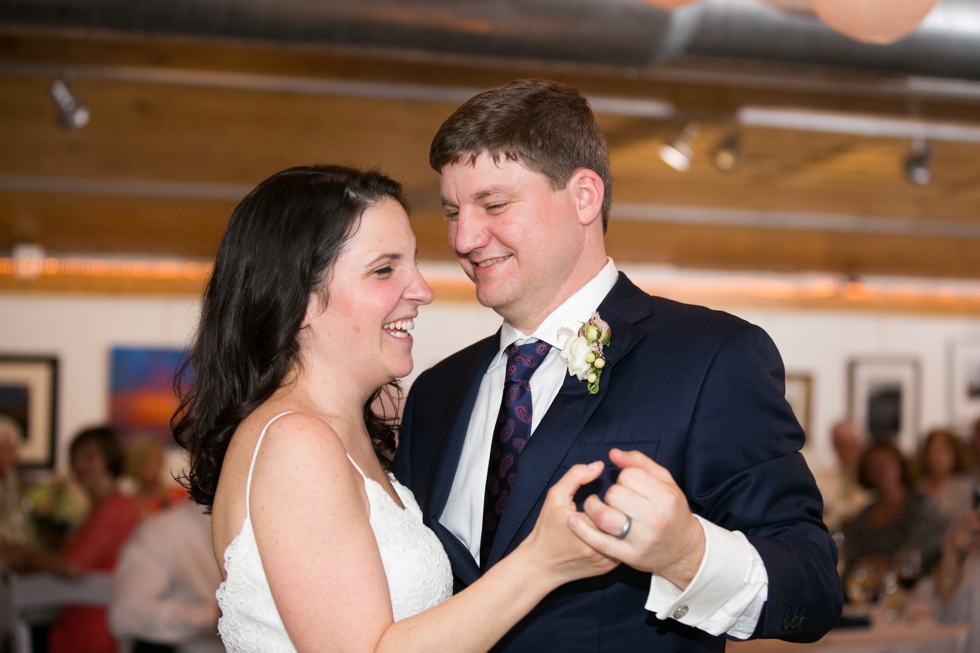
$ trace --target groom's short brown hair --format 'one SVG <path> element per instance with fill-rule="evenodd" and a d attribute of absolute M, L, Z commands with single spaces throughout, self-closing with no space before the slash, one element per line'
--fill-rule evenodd
<path fill-rule="evenodd" d="M 595 171 L 604 182 L 605 192 L 602 207 L 603 231 L 607 225 L 612 199 L 612 181 L 607 144 L 586 98 L 575 88 L 558 82 L 546 80 L 518 80 L 476 95 L 461 106 L 443 123 L 434 138 L 430 150 L 430 166 L 439 173 L 445 167 L 467 159 L 472 164 L 479 155 L 485 152 L 497 162 L 501 157 L 522 163 L 528 168 L 546 176 L 555 190 L 565 188 L 571 176 L 579 169 L 586 168 Z"/>

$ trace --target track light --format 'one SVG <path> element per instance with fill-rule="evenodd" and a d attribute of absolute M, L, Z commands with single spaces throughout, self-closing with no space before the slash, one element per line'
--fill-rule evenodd
<path fill-rule="evenodd" d="M 714 152 L 713 161 L 717 169 L 724 172 L 731 172 L 739 165 L 741 156 L 740 145 L 740 134 L 736 131 L 732 131 L 719 142 Z"/>
<path fill-rule="evenodd" d="M 905 160 L 904 169 L 906 177 L 913 183 L 920 186 L 924 186 L 930 183 L 931 179 L 931 159 L 933 155 L 932 148 L 927 145 L 924 141 L 919 140 L 914 142 L 912 151 Z"/>
<path fill-rule="evenodd" d="M 59 109 L 59 121 L 62 127 L 69 130 L 83 127 L 88 124 L 90 117 L 89 111 L 74 95 L 69 88 L 65 79 L 55 79 L 50 85 L 50 94 L 57 104 Z"/>
<path fill-rule="evenodd" d="M 671 167 L 682 172 L 686 172 L 690 169 L 693 158 L 693 151 L 692 146 L 693 142 L 700 132 L 700 125 L 696 122 L 689 122 L 678 135 L 662 144 L 658 152 L 661 159 Z"/>

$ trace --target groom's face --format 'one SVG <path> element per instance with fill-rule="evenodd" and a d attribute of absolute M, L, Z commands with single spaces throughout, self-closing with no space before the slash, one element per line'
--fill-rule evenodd
<path fill-rule="evenodd" d="M 529 332 L 535 328 L 571 273 L 582 250 L 583 234 L 576 212 L 575 198 L 568 188 L 555 190 L 543 174 L 526 168 L 523 164 L 503 158 L 496 162 L 484 152 L 471 165 L 467 159 L 441 170 L 441 192 L 443 205 L 449 220 L 449 243 L 464 271 L 474 281 L 479 302 L 494 309 L 516 328 Z"/>

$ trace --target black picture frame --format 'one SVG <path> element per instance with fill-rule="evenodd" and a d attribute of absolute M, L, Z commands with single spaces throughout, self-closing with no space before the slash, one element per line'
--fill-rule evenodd
<path fill-rule="evenodd" d="M 892 442 L 908 455 L 914 455 L 918 449 L 921 391 L 919 360 L 911 357 L 895 356 L 869 356 L 852 359 L 848 366 L 849 389 L 848 394 L 848 417 L 868 438 L 869 444 L 883 439 Z"/>
<path fill-rule="evenodd" d="M 53 356 L 13 354 L 0 354 L 0 414 L 14 422 L 20 430 L 22 441 L 19 454 L 19 466 L 27 468 L 53 469 L 57 438 L 58 380 L 58 359 Z"/>
<path fill-rule="evenodd" d="M 785 373 L 785 397 L 807 437 L 807 444 L 811 441 L 812 405 L 813 385 L 813 375 L 806 373 Z"/>
<path fill-rule="evenodd" d="M 968 431 L 980 418 L 980 336 L 973 336 L 953 340 L 950 347 L 950 381 L 949 404 L 950 422 Z"/>

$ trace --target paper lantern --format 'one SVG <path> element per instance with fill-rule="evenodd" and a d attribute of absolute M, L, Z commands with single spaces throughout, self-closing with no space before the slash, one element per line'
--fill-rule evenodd
<path fill-rule="evenodd" d="M 698 0 L 643 0 L 644 3 L 662 9 L 666 9 L 670 10 L 678 8 L 684 5 L 689 4 Z"/>
<path fill-rule="evenodd" d="M 765 0 L 770 4 L 787 11 L 808 14 L 812 14 L 813 12 L 810 0 Z"/>
<path fill-rule="evenodd" d="M 897 41 L 913 32 L 935 6 L 939 0 L 811 0 L 812 9 L 825 23 L 835 30 L 851 38 L 862 42 L 883 45 Z"/>

